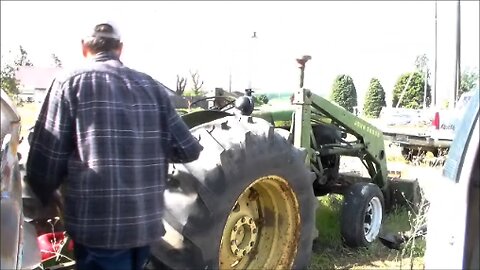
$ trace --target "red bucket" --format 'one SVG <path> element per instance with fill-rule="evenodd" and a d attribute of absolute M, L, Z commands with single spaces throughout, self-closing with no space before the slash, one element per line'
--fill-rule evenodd
<path fill-rule="evenodd" d="M 38 245 L 40 249 L 41 253 L 42 262 L 50 259 L 54 257 L 58 254 L 62 253 L 62 245 L 64 245 L 67 240 L 64 232 L 57 232 L 53 233 L 48 233 L 38 236 L 37 239 Z M 73 241 L 70 240 L 67 247 L 66 247 L 68 251 L 73 251 Z"/>

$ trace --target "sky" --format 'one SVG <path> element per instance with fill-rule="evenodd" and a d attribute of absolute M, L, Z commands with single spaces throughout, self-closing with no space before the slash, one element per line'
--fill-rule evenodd
<path fill-rule="evenodd" d="M 303 55 L 312 55 L 312 60 L 307 63 L 304 86 L 323 96 L 328 96 L 335 77 L 340 74 L 352 75 L 361 104 L 372 76 L 378 78 L 387 93 L 387 105 L 391 100 L 391 92 L 396 81 L 401 74 L 413 70 L 416 56 L 426 53 L 430 60 L 429 67 L 433 71 L 434 45 L 435 1 L 210 1 L 144 1 L 117 1 L 113 2 L 87 1 L 33 1 L 1 1 L 1 46 L 2 62 L 10 61 L 18 51 L 18 46 L 23 45 L 35 66 L 52 66 L 51 54 L 55 53 L 62 61 L 66 68 L 72 68 L 84 62 L 81 52 L 80 40 L 87 27 L 105 19 L 115 22 L 120 30 L 124 46 L 122 60 L 126 65 L 148 74 L 175 90 L 177 75 L 189 77 L 189 71 L 197 71 L 204 83 L 204 89 L 211 90 L 218 86 L 228 90 L 231 73 L 232 90 L 241 91 L 251 86 L 259 92 L 294 91 L 299 85 L 299 70 L 295 60 Z M 456 1 L 438 1 L 437 21 L 438 25 L 438 66 L 437 85 L 439 100 L 448 98 L 453 89 L 455 49 Z M 462 1 L 462 43 L 461 64 L 463 68 L 479 68 L 479 1 Z M 258 38 L 251 38 L 254 31 Z"/>

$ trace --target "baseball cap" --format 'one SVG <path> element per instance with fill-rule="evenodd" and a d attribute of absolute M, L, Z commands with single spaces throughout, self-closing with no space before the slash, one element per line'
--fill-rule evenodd
<path fill-rule="evenodd" d="M 117 25 L 114 22 L 105 20 L 106 21 L 99 21 L 95 23 L 87 29 L 87 31 L 84 36 L 86 38 L 110 38 L 118 40 L 122 39 L 121 38 Z M 99 27 L 103 25 L 107 26 L 102 28 Z"/>

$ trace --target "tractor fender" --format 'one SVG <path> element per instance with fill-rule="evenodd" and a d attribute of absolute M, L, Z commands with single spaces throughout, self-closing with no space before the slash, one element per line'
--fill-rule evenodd
<path fill-rule="evenodd" d="M 233 114 L 224 111 L 208 110 L 197 111 L 185 114 L 181 116 L 181 117 L 190 129 L 199 125 L 218 119 L 228 116 L 232 116 Z"/>

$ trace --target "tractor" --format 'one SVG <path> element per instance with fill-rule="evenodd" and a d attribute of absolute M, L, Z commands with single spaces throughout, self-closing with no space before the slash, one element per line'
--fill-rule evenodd
<path fill-rule="evenodd" d="M 383 134 L 380 130 L 346 110 L 303 87 L 304 70 L 310 55 L 297 60 L 300 71 L 300 88 L 291 95 L 290 104 L 272 109 L 254 108 L 251 88 L 247 89 L 244 96 L 233 98 L 224 92 L 205 98 L 211 105 L 207 110 L 191 109 L 178 111 L 204 149 L 197 161 L 185 164 L 171 164 L 165 198 L 165 211 L 164 224 L 167 231 L 162 240 L 152 246 L 152 255 L 149 266 L 152 269 L 304 269 L 309 265 L 312 252 L 312 244 L 318 235 L 315 220 L 318 197 L 331 193 L 342 194 L 344 198 L 341 217 L 341 232 L 344 243 L 351 247 L 369 246 L 379 234 L 386 209 L 403 200 L 399 193 L 414 196 L 417 183 L 413 181 L 401 181 L 388 178 Z M 368 171 L 368 177 L 339 173 L 340 156 L 358 157 Z"/>
<path fill-rule="evenodd" d="M 300 70 L 300 87 L 293 94 L 285 106 L 263 107 L 255 108 L 253 91 L 248 88 L 243 96 L 235 97 L 221 91 L 206 99 L 208 109 L 198 109 L 193 102 L 190 108 L 177 110 L 204 149 L 197 160 L 186 164 L 170 164 L 167 185 L 164 195 L 165 208 L 163 222 L 166 232 L 162 239 L 151 246 L 151 258 L 145 269 L 305 269 L 309 265 L 313 243 L 318 234 L 315 222 L 319 196 L 334 193 L 344 196 L 341 218 L 341 233 L 345 244 L 351 247 L 368 246 L 378 237 L 386 209 L 406 200 L 415 201 L 418 182 L 388 178 L 383 135 L 381 131 L 351 113 L 303 87 L 304 71 L 309 55 L 297 60 Z M 57 192 L 55 197 L 58 204 L 42 208 L 23 181 L 21 158 L 18 154 L 20 119 L 12 103 L 2 94 L 2 268 L 24 269 L 41 262 L 46 269 L 72 269 L 74 261 L 59 259 L 72 257 L 71 242 L 60 223 L 55 217 L 61 216 L 61 201 Z M 368 172 L 368 177 L 341 173 L 340 169 L 340 156 L 358 157 Z M 53 237 L 61 247 L 55 249 L 48 237 Z M 55 251 L 54 255 L 45 252 L 48 248 Z M 35 238 L 41 248 L 35 248 Z"/>

